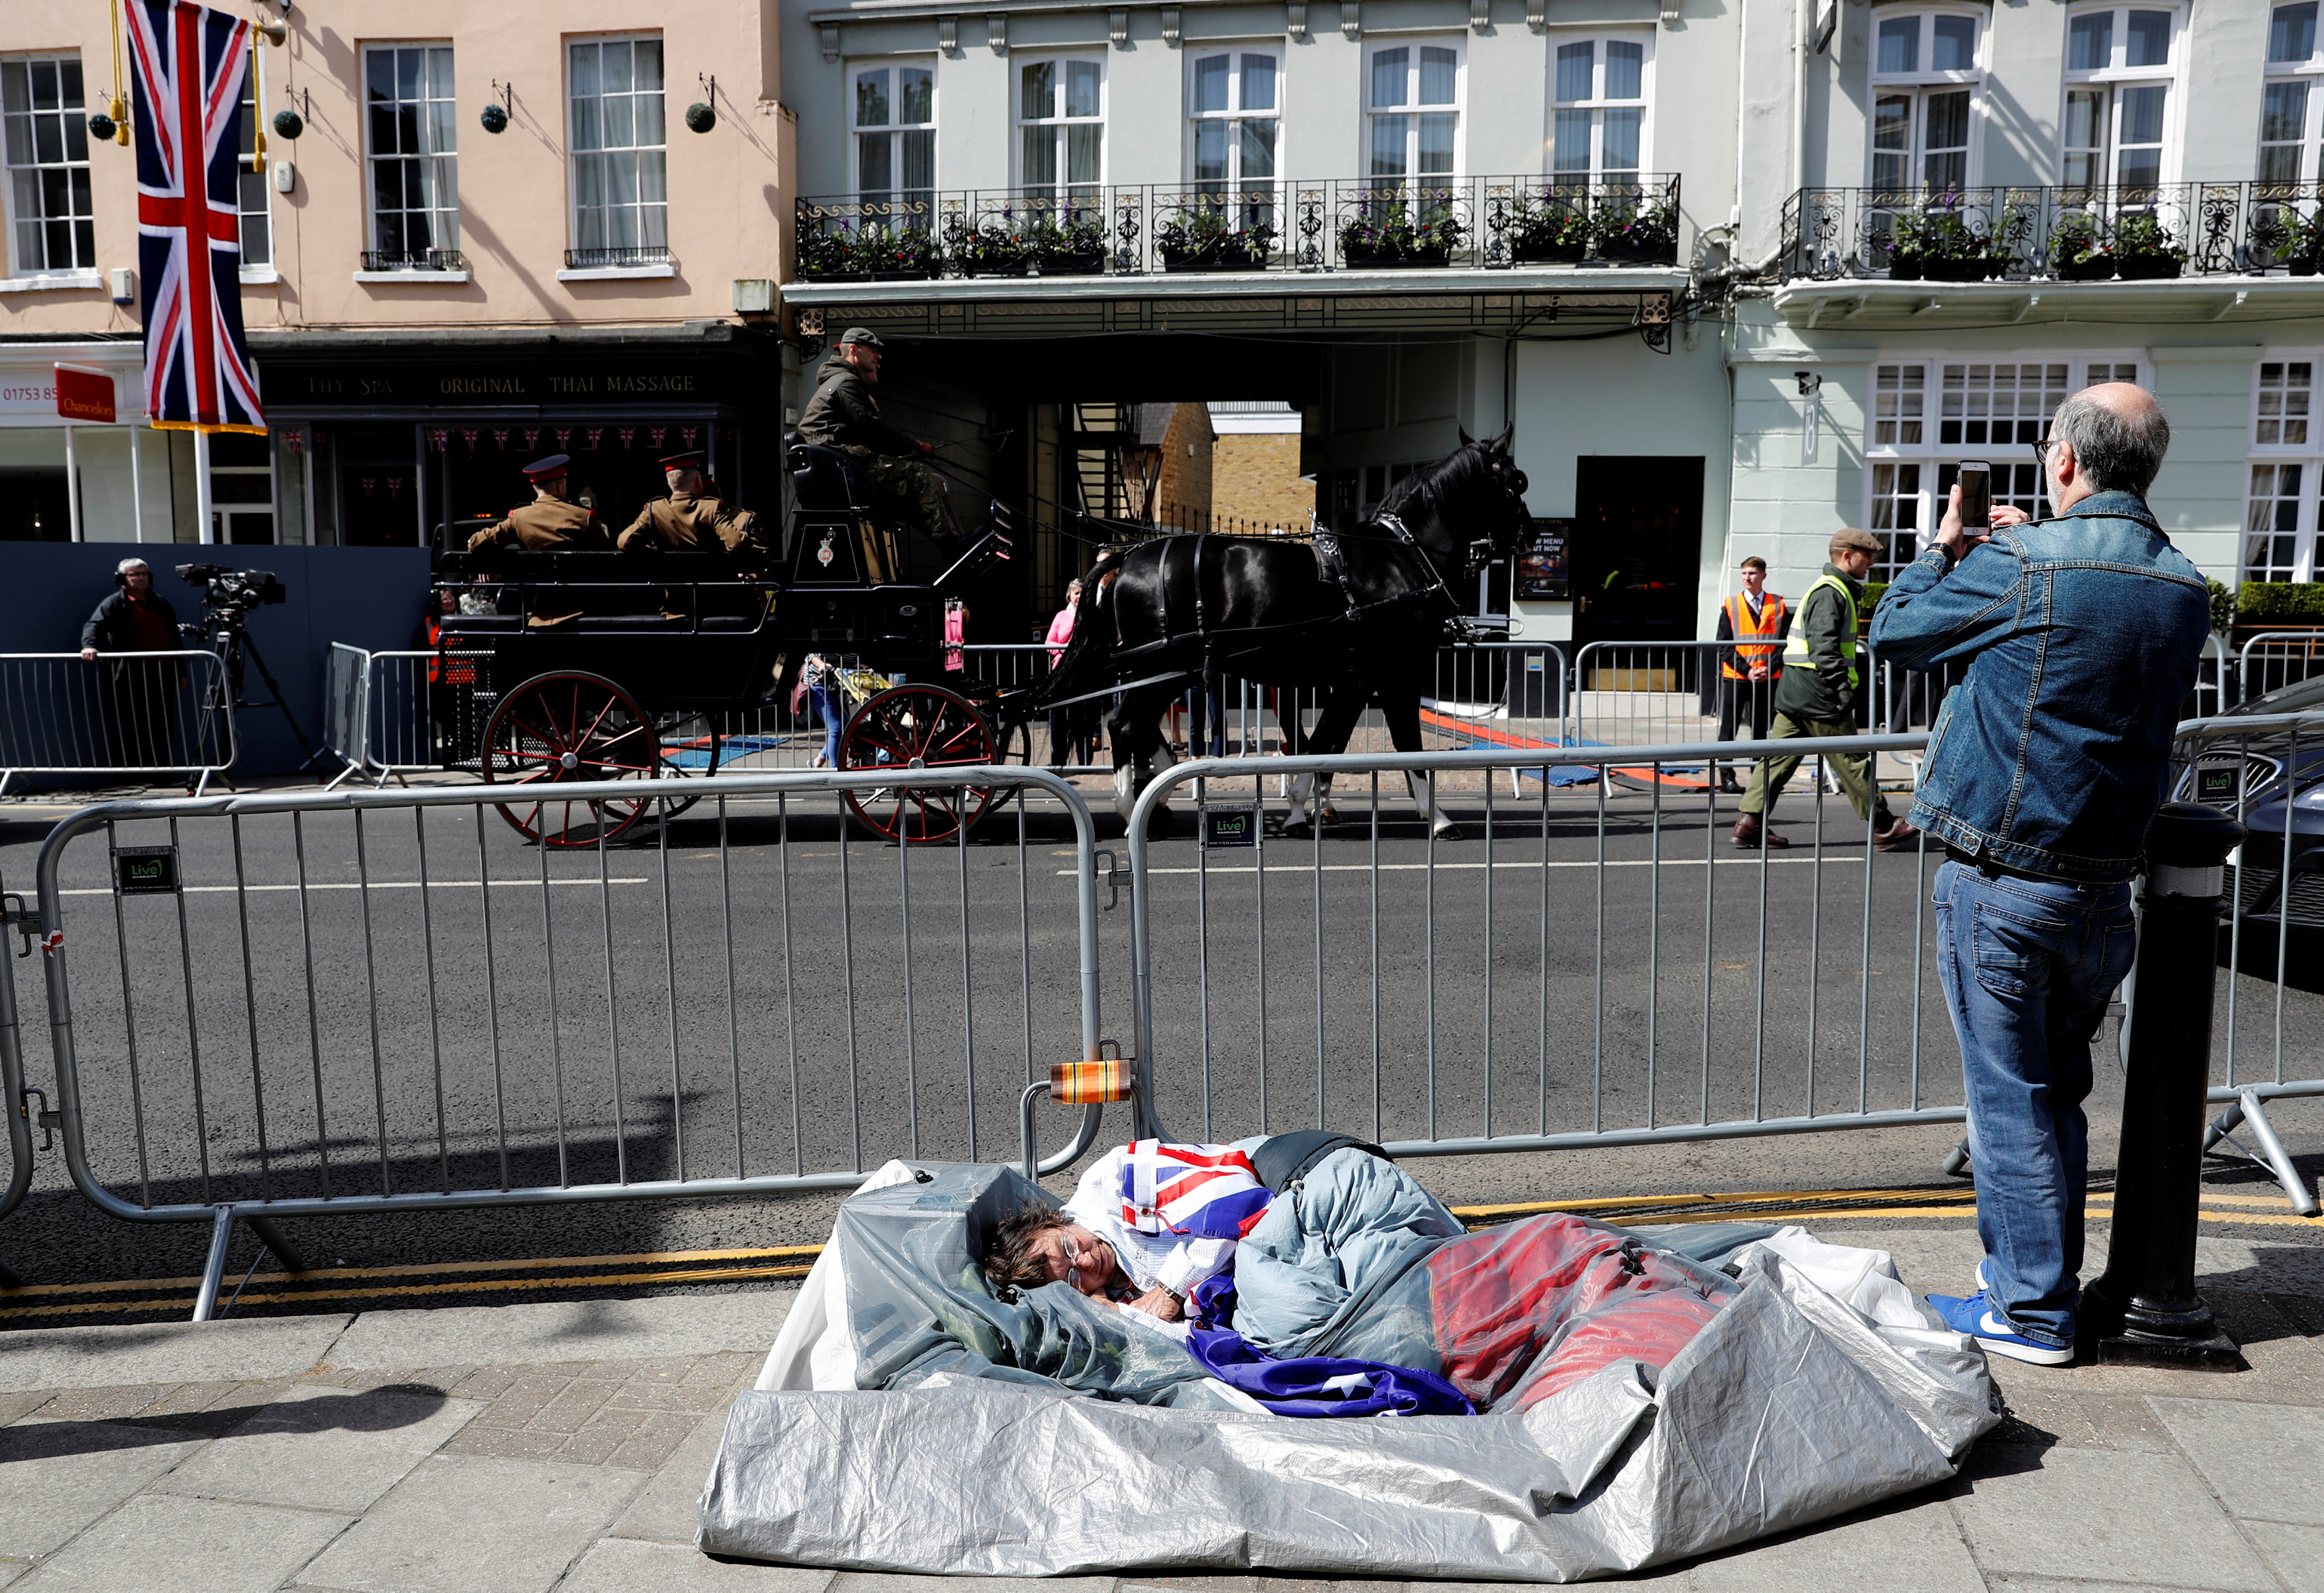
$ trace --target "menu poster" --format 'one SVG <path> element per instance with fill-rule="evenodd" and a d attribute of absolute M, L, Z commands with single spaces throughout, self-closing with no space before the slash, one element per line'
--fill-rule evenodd
<path fill-rule="evenodd" d="M 1568 548 L 1572 522 L 1570 519 L 1536 518 L 1531 520 L 1531 529 L 1517 560 L 1513 594 L 1519 601 L 1562 601 L 1570 597 Z"/>

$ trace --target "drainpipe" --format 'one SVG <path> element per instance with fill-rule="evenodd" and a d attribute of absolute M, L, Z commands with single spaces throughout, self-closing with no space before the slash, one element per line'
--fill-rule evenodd
<path fill-rule="evenodd" d="M 1808 162 L 1805 143 L 1806 124 L 1805 100 L 1808 71 L 1809 37 L 1812 25 L 1808 8 L 1813 0 L 1794 0 L 1793 43 L 1795 63 L 1791 138 L 1794 170 L 1794 193 L 1797 193 L 1807 185 Z"/>

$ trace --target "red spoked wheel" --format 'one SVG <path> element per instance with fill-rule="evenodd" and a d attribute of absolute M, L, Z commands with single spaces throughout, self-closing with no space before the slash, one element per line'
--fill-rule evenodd
<path fill-rule="evenodd" d="M 540 787 L 594 781 L 654 778 L 665 771 L 653 722 L 632 695 L 616 683 L 592 674 L 572 670 L 538 677 L 519 686 L 497 704 L 484 729 L 482 765 L 486 782 Z M 571 801 L 545 789 L 528 792 L 522 800 L 498 805 L 502 817 L 528 838 L 558 849 L 591 846 L 614 839 L 634 825 L 650 805 L 643 800 Z"/>
<path fill-rule="evenodd" d="M 912 683 L 875 695 L 849 721 L 841 736 L 839 767 L 844 769 L 894 769 L 900 775 L 911 769 L 992 763 L 997 743 L 986 719 L 966 697 L 943 687 Z M 844 791 L 845 805 L 865 825 L 890 840 L 918 843 L 945 841 L 973 826 L 994 804 L 997 790 L 988 787 L 932 788 L 901 785 Z"/>

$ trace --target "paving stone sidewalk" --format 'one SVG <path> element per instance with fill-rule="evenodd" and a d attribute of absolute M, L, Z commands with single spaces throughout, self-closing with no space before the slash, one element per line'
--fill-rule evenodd
<path fill-rule="evenodd" d="M 1098 1577 L 1036 1583 L 805 1570 L 711 1561 L 691 1548 L 696 1503 L 733 1393 L 753 1381 L 788 1295 L 691 1298 L 0 1334 L 0 1585 L 14 1593 L 307 1590 L 310 1593 L 651 1593 L 1084 1590 L 1089 1593 L 1288 1593 L 1400 1585 L 1268 1576 Z M 2066 1588 L 2324 1593 L 2324 1295 L 2238 1250 L 2207 1241 L 2209 1298 L 2245 1344 L 2253 1370 L 2230 1377 L 2002 1366 L 1997 1373 L 2012 1413 L 1953 1483 L 1732 1552 L 1653 1570 L 1636 1579 L 1701 1593 L 1863 1589 L 1868 1593 L 2061 1593 Z M 1974 1253 L 1973 1236 L 1905 1229 L 1823 1236 L 1895 1250 L 1909 1279 L 1938 1287 Z M 447 1345 L 470 1358 L 443 1366 L 347 1364 Z M 545 1358 L 558 1347 L 587 1347 L 586 1358 Z"/>

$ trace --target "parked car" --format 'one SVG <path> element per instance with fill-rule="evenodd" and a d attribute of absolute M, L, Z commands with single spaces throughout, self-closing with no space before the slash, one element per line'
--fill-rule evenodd
<path fill-rule="evenodd" d="M 2238 914 L 2247 922 L 2281 922 L 2303 930 L 2324 930 L 2324 676 L 2282 687 L 2230 709 L 2225 718 L 2313 713 L 2319 720 L 2296 737 L 2288 730 L 2259 731 L 2247 739 L 2212 740 L 2182 776 L 2175 795 L 2236 814 L 2249 833 L 2236 855 Z M 2288 898 L 2284 864 L 2288 823 L 2291 861 Z"/>

